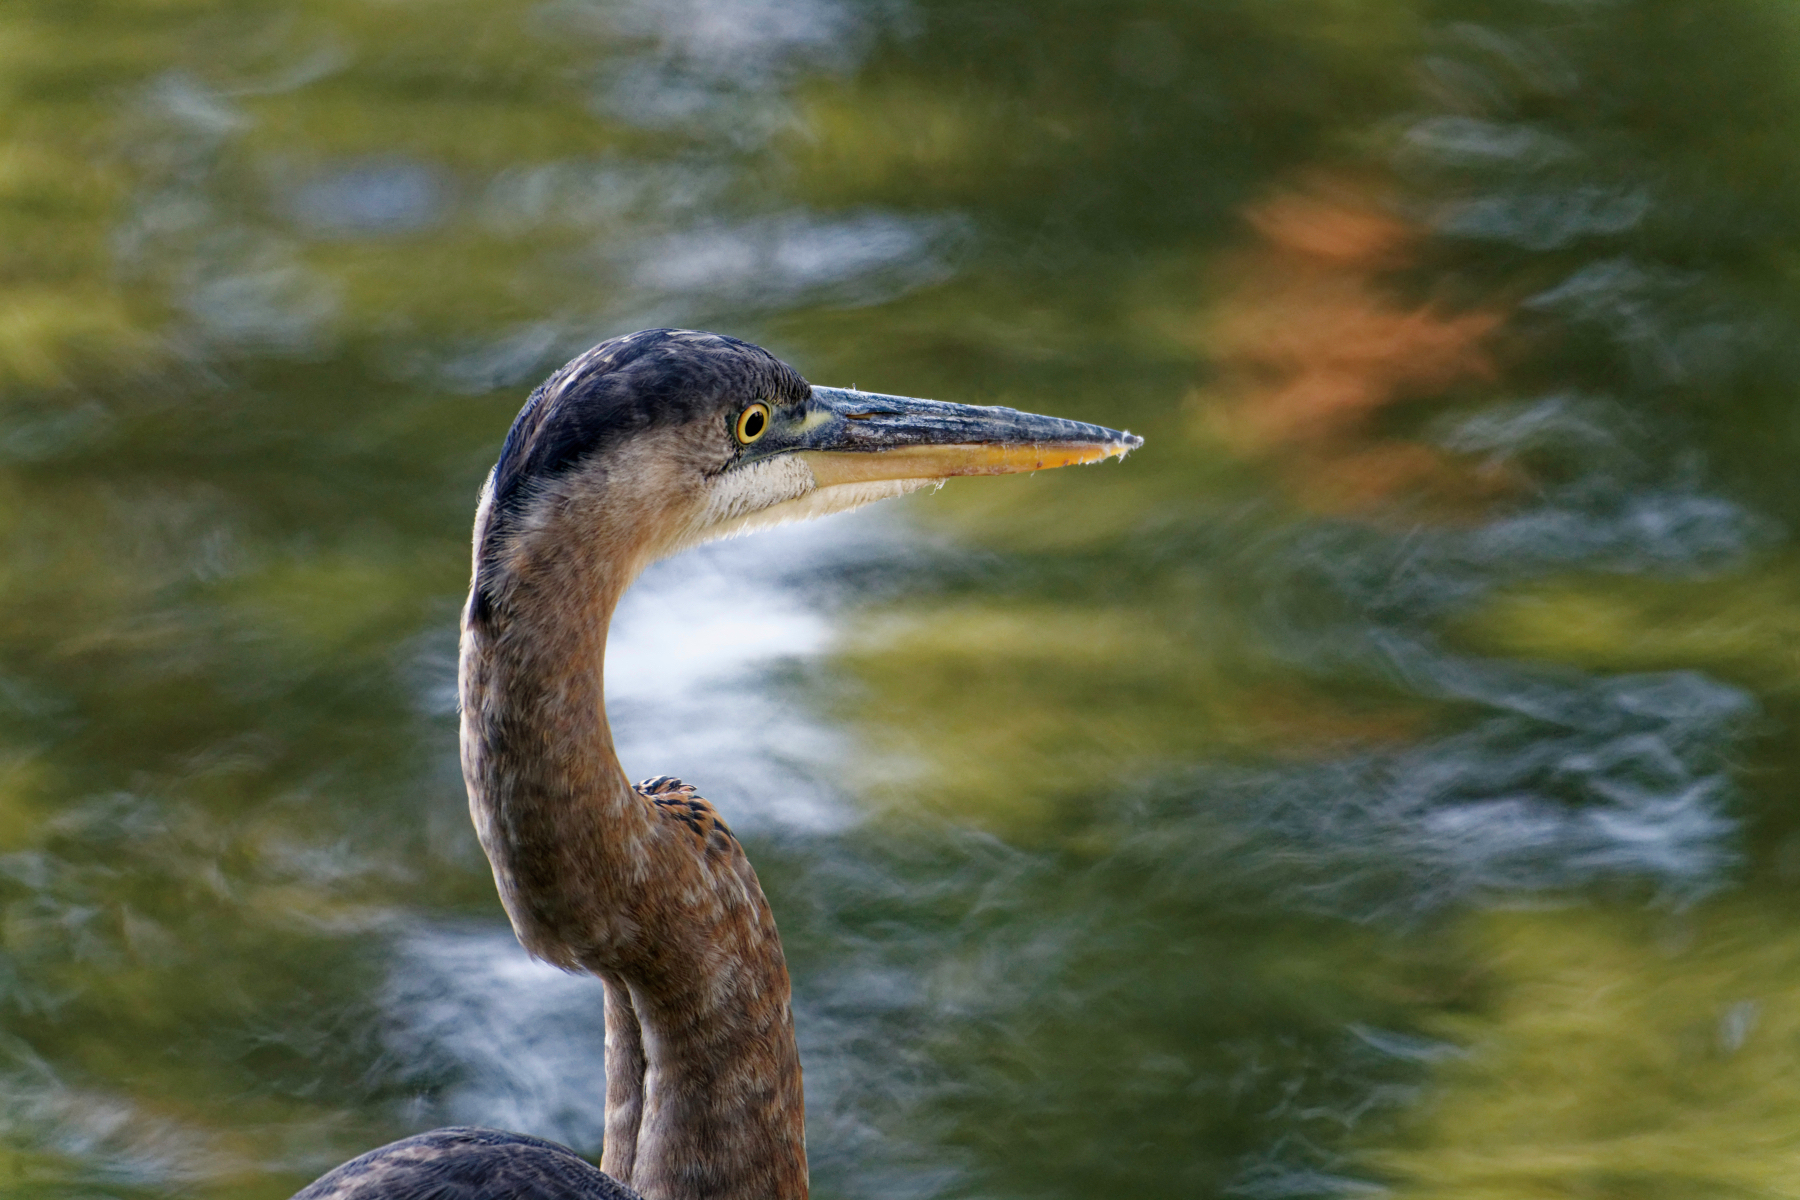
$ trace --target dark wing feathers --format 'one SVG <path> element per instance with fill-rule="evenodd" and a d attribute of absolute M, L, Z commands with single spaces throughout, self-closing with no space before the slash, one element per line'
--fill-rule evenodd
<path fill-rule="evenodd" d="M 643 1200 L 639 1195 L 563 1146 L 523 1135 L 471 1127 L 452 1127 L 427 1132 L 380 1147 L 343 1164 L 295 1195 L 292 1200 Z"/>

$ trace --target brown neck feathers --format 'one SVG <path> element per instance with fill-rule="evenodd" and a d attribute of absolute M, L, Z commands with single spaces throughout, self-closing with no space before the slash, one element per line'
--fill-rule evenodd
<path fill-rule="evenodd" d="M 792 1022 L 789 978 L 770 908 L 739 843 L 703 800 L 672 781 L 640 791 L 629 785 L 614 752 L 601 692 L 604 642 L 614 603 L 646 555 L 643 527 L 656 515 L 607 503 L 603 481 L 583 493 L 569 489 L 540 497 L 530 519 L 477 569 L 485 597 L 464 620 L 460 681 L 463 766 L 475 825 L 518 938 L 536 957 L 601 976 L 606 985 L 607 1107 L 603 1168 L 650 1200 L 805 1200 L 807 1189 L 801 1073 Z M 480 547 L 490 514 L 484 509 L 476 530 Z"/>

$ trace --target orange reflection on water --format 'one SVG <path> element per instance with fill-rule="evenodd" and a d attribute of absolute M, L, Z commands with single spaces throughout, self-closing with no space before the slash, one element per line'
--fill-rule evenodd
<path fill-rule="evenodd" d="M 1288 191 L 1253 207 L 1245 214 L 1258 242 L 1227 260 L 1225 292 L 1202 336 L 1220 372 L 1216 385 L 1193 397 L 1210 431 L 1239 453 L 1275 462 L 1302 504 L 1319 511 L 1355 511 L 1404 496 L 1429 499 L 1455 512 L 1512 490 L 1519 481 L 1504 469 L 1467 463 L 1397 428 L 1417 425 L 1421 407 L 1497 378 L 1492 343 L 1507 314 L 1496 307 L 1452 311 L 1438 303 L 1407 303 L 1392 281 L 1395 272 L 1411 264 L 1427 230 L 1386 212 L 1372 188 L 1338 182 L 1320 182 L 1305 191 Z"/>

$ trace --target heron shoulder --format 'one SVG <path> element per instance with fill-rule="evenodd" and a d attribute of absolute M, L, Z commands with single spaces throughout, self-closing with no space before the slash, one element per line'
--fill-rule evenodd
<path fill-rule="evenodd" d="M 653 809 L 658 815 L 683 827 L 702 848 L 718 852 L 727 852 L 740 849 L 738 840 L 708 800 L 698 796 L 696 787 L 671 776 L 657 776 L 635 784 L 633 789 L 650 801 Z"/>

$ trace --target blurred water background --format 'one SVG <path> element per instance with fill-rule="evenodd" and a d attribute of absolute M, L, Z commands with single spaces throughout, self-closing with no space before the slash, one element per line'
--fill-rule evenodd
<path fill-rule="evenodd" d="M 8 0 L 0 20 L 0 1196 L 279 1198 L 340 1160 L 410 1130 L 476 1121 L 600 1148 L 599 986 L 528 962 L 510 937 L 468 822 L 454 751 L 454 635 L 474 494 L 522 397 L 549 369 L 598 338 L 661 323 L 717 329 L 767 344 L 818 382 L 1049 412 L 1133 428 L 1149 443 L 1122 466 L 973 481 L 850 517 L 704 549 L 653 569 L 620 613 L 607 675 L 627 771 L 696 782 L 741 833 L 769 892 L 794 965 L 819 1197 L 1800 1197 L 1800 767 L 1792 735 L 1800 698 L 1800 13 L 1789 2 L 1664 0 Z"/>

